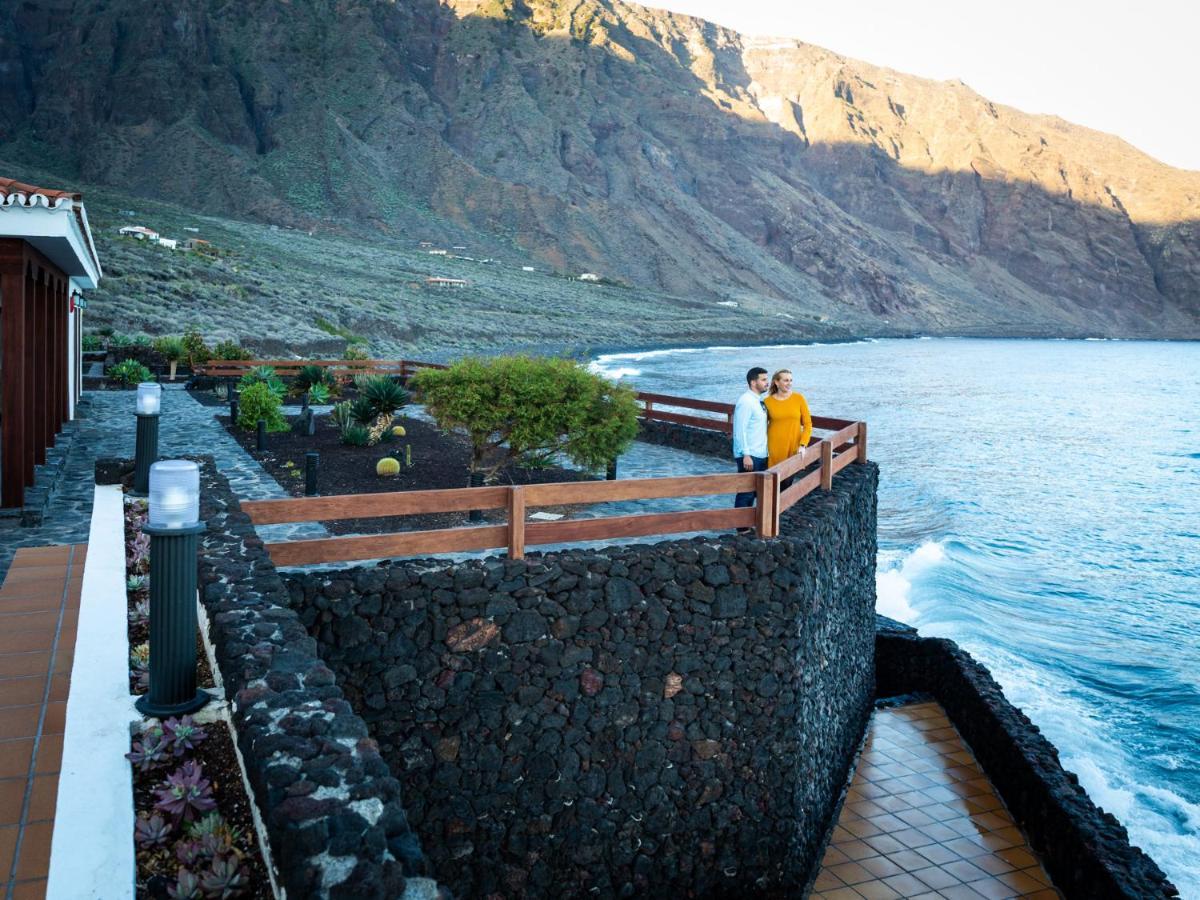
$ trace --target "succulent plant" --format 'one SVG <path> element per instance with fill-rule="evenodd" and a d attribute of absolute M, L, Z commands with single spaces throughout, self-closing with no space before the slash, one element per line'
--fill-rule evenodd
<path fill-rule="evenodd" d="M 411 468 L 413 464 L 412 461 L 412 449 L 410 444 L 405 444 L 405 465 L 407 468 Z"/>
<path fill-rule="evenodd" d="M 130 623 L 136 625 L 143 625 L 149 622 L 149 602 L 147 598 L 136 602 L 134 606 L 128 610 L 127 616 Z"/>
<path fill-rule="evenodd" d="M 215 808 L 216 804 L 211 794 L 211 782 L 203 776 L 203 771 L 196 761 L 189 761 L 168 776 L 156 791 L 158 798 L 154 808 L 172 816 L 176 821 L 191 821 L 199 815 Z"/>
<path fill-rule="evenodd" d="M 131 648 L 130 653 L 130 664 L 136 666 L 144 666 L 148 665 L 150 651 L 148 642 L 144 642 Z"/>
<path fill-rule="evenodd" d="M 135 823 L 135 843 L 141 847 L 152 847 L 162 845 L 172 836 L 174 828 L 172 823 L 158 813 L 147 814 L 142 812 L 138 817 Z"/>
<path fill-rule="evenodd" d="M 170 757 L 170 744 L 161 731 L 149 731 L 144 733 L 141 739 L 133 742 L 131 752 L 126 754 L 126 758 L 140 770 L 145 771 L 165 763 Z"/>
<path fill-rule="evenodd" d="M 350 415 L 356 423 L 363 425 L 369 425 L 376 420 L 377 414 L 374 406 L 365 396 L 360 396 L 350 403 Z"/>
<path fill-rule="evenodd" d="M 181 867 L 178 872 L 175 884 L 167 886 L 167 892 L 171 900 L 201 900 L 205 896 L 203 890 L 200 877 L 188 869 Z"/>
<path fill-rule="evenodd" d="M 394 426 L 391 430 L 392 435 L 398 437 L 402 437 L 406 436 L 406 429 L 402 426 Z"/>
<path fill-rule="evenodd" d="M 196 724 L 190 715 L 186 715 L 182 719 L 170 718 L 163 723 L 163 729 L 166 739 L 169 743 L 175 756 L 182 756 L 187 751 L 196 749 L 207 736 L 207 732 L 200 726 Z"/>
<path fill-rule="evenodd" d="M 234 856 L 222 856 L 214 859 L 210 871 L 203 877 L 202 885 L 207 897 L 224 899 L 236 897 L 243 892 L 248 885 L 248 879 L 241 869 L 239 860 Z"/>
<path fill-rule="evenodd" d="M 219 813 L 214 811 L 190 823 L 185 826 L 186 833 L 192 838 L 201 839 L 208 835 L 213 835 L 228 839 L 231 845 L 238 840 L 241 833 L 239 829 L 229 824 Z"/>
<path fill-rule="evenodd" d="M 354 422 L 353 416 L 351 410 L 351 403 L 348 401 L 344 401 L 335 405 L 330 414 L 330 421 L 337 427 L 344 432 L 345 428 Z"/>
<path fill-rule="evenodd" d="M 390 417 L 409 402 L 411 396 L 398 382 L 385 375 L 363 376 L 356 381 L 360 399 L 369 405 L 371 412 L 368 418 L 372 420 L 385 415 Z"/>
<path fill-rule="evenodd" d="M 148 571 L 149 565 L 150 536 L 140 531 L 127 546 L 126 559 L 128 571 L 140 574 Z"/>
<path fill-rule="evenodd" d="M 395 476 L 399 474 L 401 466 L 398 460 L 392 457 L 384 457 L 377 462 L 376 467 L 376 474 L 380 476 Z"/>
<path fill-rule="evenodd" d="M 176 859 L 185 866 L 191 868 L 202 864 L 205 858 L 200 842 L 196 840 L 184 840 L 176 843 L 175 848 Z"/>
<path fill-rule="evenodd" d="M 308 388 L 309 399 L 311 404 L 323 405 L 328 403 L 332 395 L 330 387 L 325 384 L 314 384 Z"/>
<path fill-rule="evenodd" d="M 133 593 L 146 589 L 148 580 L 146 575 L 138 575 L 132 575 L 127 578 L 127 591 Z"/>

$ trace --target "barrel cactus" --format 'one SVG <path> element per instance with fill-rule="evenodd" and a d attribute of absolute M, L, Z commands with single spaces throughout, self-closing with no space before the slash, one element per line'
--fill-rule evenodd
<path fill-rule="evenodd" d="M 376 467 L 376 471 L 377 475 L 385 477 L 398 475 L 400 471 L 400 462 L 396 459 L 392 457 L 384 457 L 377 462 Z"/>
<path fill-rule="evenodd" d="M 391 431 L 392 435 L 398 437 L 402 437 L 406 436 L 406 429 L 402 426 L 394 426 Z"/>

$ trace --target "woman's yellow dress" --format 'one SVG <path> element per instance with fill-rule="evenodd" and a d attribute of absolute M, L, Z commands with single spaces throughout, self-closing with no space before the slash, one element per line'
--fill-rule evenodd
<path fill-rule="evenodd" d="M 785 401 L 773 395 L 767 396 L 764 401 L 768 414 L 768 466 L 772 466 L 797 453 L 802 447 L 806 446 L 812 433 L 812 423 L 810 414 L 805 398 L 800 394 L 794 391 Z"/>

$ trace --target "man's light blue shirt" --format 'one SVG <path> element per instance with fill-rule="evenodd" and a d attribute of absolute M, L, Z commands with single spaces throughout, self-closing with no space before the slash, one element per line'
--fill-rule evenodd
<path fill-rule="evenodd" d="M 768 458 L 767 429 L 767 414 L 761 397 L 748 389 L 738 400 L 735 406 L 733 421 L 733 455 L 735 459 L 748 455 L 752 457 L 761 458 Z"/>

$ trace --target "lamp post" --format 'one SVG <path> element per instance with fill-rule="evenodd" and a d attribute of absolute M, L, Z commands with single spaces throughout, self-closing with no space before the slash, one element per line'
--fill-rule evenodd
<path fill-rule="evenodd" d="M 149 690 L 135 704 L 144 715 L 161 718 L 186 714 L 201 709 L 212 697 L 196 687 L 196 662 L 195 641 L 197 626 L 198 539 L 205 527 L 199 520 L 199 471 L 195 461 L 168 460 L 155 463 L 150 471 L 149 514 L 143 532 L 150 536 L 150 591 Z"/>
<path fill-rule="evenodd" d="M 158 456 L 158 440 L 162 393 L 161 385 L 151 382 L 138 384 L 136 403 L 137 426 L 135 448 L 135 467 L 133 493 L 139 496 L 146 496 L 149 488 L 149 473 Z"/>

